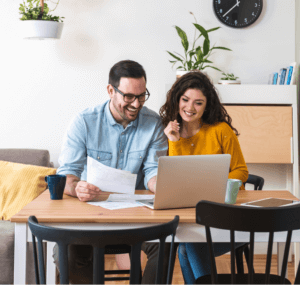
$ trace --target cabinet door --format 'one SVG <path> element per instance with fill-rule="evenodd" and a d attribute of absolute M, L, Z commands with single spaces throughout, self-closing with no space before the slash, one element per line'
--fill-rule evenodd
<path fill-rule="evenodd" d="M 224 106 L 232 119 L 232 125 L 237 129 L 240 134 L 238 138 L 240 143 L 241 147 L 246 163 L 292 163 L 291 153 L 292 123 L 292 106 L 237 106 Z"/>

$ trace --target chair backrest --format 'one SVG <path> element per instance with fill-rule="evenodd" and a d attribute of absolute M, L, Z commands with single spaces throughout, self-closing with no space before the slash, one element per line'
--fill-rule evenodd
<path fill-rule="evenodd" d="M 204 225 L 206 230 L 206 236 L 211 258 L 211 279 L 213 284 L 217 283 L 217 273 L 210 228 L 214 228 L 230 230 L 231 252 L 231 280 L 234 284 L 236 279 L 235 270 L 235 231 L 242 231 L 250 233 L 250 247 L 248 283 L 253 285 L 253 264 L 254 242 L 255 232 L 269 232 L 269 237 L 267 255 L 265 277 L 265 284 L 269 284 L 270 280 L 270 272 L 274 232 L 287 231 L 287 235 L 281 274 L 282 285 L 285 279 L 288 257 L 293 229 L 294 230 L 300 229 L 300 205 L 280 207 L 264 208 L 241 206 L 222 204 L 206 201 L 200 201 L 196 207 L 196 222 L 201 225 Z"/>
<path fill-rule="evenodd" d="M 254 190 L 262 190 L 262 189 L 264 185 L 264 178 L 256 175 L 250 174 L 249 173 L 247 181 L 244 184 L 243 182 L 244 186 L 248 183 L 251 184 L 255 185 L 254 186 Z"/>
<path fill-rule="evenodd" d="M 34 256 L 36 276 L 36 284 L 45 284 L 45 273 L 42 243 L 44 241 L 57 242 L 59 250 L 59 267 L 61 284 L 69 284 L 68 267 L 68 244 L 89 245 L 93 246 L 93 284 L 104 284 L 104 258 L 105 246 L 114 245 L 126 244 L 131 246 L 131 259 L 130 284 L 138 284 L 140 281 L 140 261 L 141 245 L 143 241 L 160 240 L 159 253 L 156 275 L 156 284 L 161 283 L 165 241 L 168 236 L 172 235 L 172 239 L 170 255 L 170 262 L 173 258 L 173 253 L 174 239 L 179 221 L 179 216 L 175 216 L 173 220 L 167 223 L 155 226 L 124 230 L 74 230 L 57 228 L 46 226 L 39 224 L 35 216 L 30 216 L 28 220 L 29 226 L 32 233 L 32 237 L 34 248 Z M 168 278 L 166 282 L 170 282 L 171 267 L 169 262 Z M 38 260 L 37 255 L 35 236 L 38 243 Z"/>

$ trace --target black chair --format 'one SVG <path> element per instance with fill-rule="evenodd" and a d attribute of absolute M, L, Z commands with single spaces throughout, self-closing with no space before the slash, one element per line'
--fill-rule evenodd
<path fill-rule="evenodd" d="M 248 183 L 249 184 L 253 184 L 254 186 L 254 190 L 262 190 L 264 183 L 264 178 L 261 177 L 256 175 L 249 174 L 248 177 L 247 181 L 244 184 L 243 182 L 244 186 Z"/>
<path fill-rule="evenodd" d="M 135 229 L 123 230 L 95 230 L 91 231 L 63 229 L 45 226 L 39 224 L 35 216 L 30 216 L 28 220 L 29 227 L 32 233 L 36 279 L 36 284 L 45 284 L 45 270 L 43 260 L 44 255 L 42 245 L 43 241 L 57 242 L 59 249 L 59 260 L 60 284 L 69 284 L 68 259 L 68 244 L 87 245 L 93 245 L 93 284 L 104 284 L 104 262 L 105 246 L 122 245 L 131 245 L 131 257 L 130 284 L 139 284 L 141 280 L 140 276 L 141 272 L 140 255 L 142 242 L 147 241 L 155 240 L 159 239 L 160 243 L 159 250 L 159 255 L 156 274 L 156 283 L 160 284 L 162 280 L 162 267 L 164 255 L 164 249 L 166 237 L 172 235 L 172 239 L 168 269 L 167 283 L 171 285 L 172 277 L 174 254 L 174 239 L 179 221 L 179 216 L 176 216 L 173 221 L 163 224 L 154 226 Z M 38 245 L 38 257 L 37 259 L 36 238 Z"/>
<path fill-rule="evenodd" d="M 235 254 L 236 254 L 237 272 L 240 273 L 244 273 L 243 258 L 243 252 L 249 269 L 249 248 L 250 244 L 248 243 L 245 244 L 237 248 Z M 244 186 L 248 183 L 249 184 L 253 184 L 254 186 L 254 190 L 262 190 L 264 183 L 264 178 L 261 177 L 256 175 L 249 174 L 248 177 L 247 181 L 244 183 L 243 182 Z"/>
<path fill-rule="evenodd" d="M 292 284 L 285 278 L 287 267 L 288 257 L 293 229 L 294 230 L 300 229 L 300 205 L 288 206 L 284 207 L 260 208 L 241 206 L 229 205 L 206 201 L 200 201 L 196 207 L 196 222 L 201 225 L 205 226 L 207 240 L 210 254 L 211 264 L 211 275 L 207 275 L 199 278 L 196 281 L 197 284 L 218 284 L 216 283 L 225 284 L 234 283 L 243 284 Z M 231 274 L 217 274 L 216 266 L 212 243 L 210 227 L 227 230 L 230 230 L 231 250 Z M 235 252 L 234 248 L 235 238 L 235 231 L 242 231 L 250 233 L 249 274 L 235 274 Z M 269 232 L 269 238 L 266 265 L 266 270 L 264 274 L 258 274 L 253 272 L 254 238 L 256 232 Z M 281 276 L 270 274 L 272 251 L 273 241 L 275 232 L 281 232 L 287 230 L 287 236 L 281 272 Z"/>

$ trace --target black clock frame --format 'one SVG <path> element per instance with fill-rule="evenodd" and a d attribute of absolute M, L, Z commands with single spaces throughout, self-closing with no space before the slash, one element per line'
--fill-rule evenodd
<path fill-rule="evenodd" d="M 223 20 L 217 12 L 217 8 L 215 4 L 217 4 L 218 0 L 213 0 L 213 8 L 215 15 L 220 22 L 225 25 L 229 27 L 234 28 L 240 29 L 245 28 L 255 23 L 260 16 L 263 8 L 263 0 L 255 0 L 259 2 L 260 2 L 259 8 L 258 12 L 253 21 L 248 22 L 247 24 L 243 24 L 242 26 L 238 26 L 232 25 Z M 250 0 L 246 0 L 244 1 L 248 1 Z M 229 0 L 225 0 L 227 1 Z M 252 14 L 252 11 L 251 12 Z"/>

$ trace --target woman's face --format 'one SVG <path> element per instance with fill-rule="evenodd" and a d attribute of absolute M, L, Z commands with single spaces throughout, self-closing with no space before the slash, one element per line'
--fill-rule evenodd
<path fill-rule="evenodd" d="M 196 89 L 188 89 L 181 97 L 179 101 L 179 113 L 183 121 L 187 122 L 188 123 L 194 122 L 197 120 L 199 121 L 203 114 L 206 106 L 207 100 L 203 93 L 200 90 Z"/>

